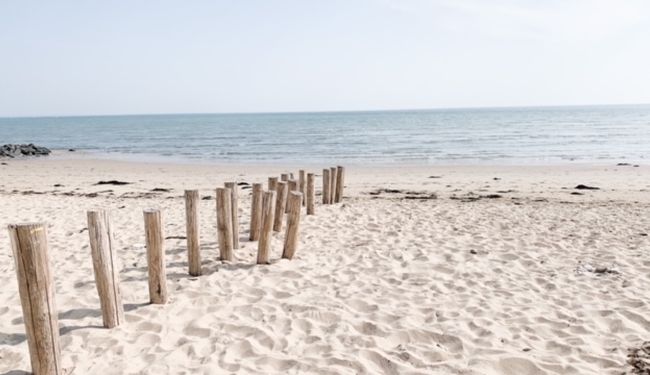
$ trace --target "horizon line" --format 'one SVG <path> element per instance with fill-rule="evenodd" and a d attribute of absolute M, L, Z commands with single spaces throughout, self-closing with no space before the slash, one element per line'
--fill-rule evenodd
<path fill-rule="evenodd" d="M 385 112 L 428 111 L 465 110 L 531 109 L 585 107 L 603 107 L 626 106 L 645 106 L 650 105 L 650 102 L 646 103 L 640 103 L 576 104 L 546 105 L 497 106 L 469 106 L 447 107 L 413 108 L 379 109 L 330 110 L 279 111 L 261 111 L 239 112 L 178 112 L 138 113 L 106 114 L 74 115 L 47 115 L 25 116 L 0 116 L 0 119 L 27 119 L 50 118 L 68 118 L 91 117 L 111 117 L 144 116 L 160 116 L 183 115 L 271 115 L 294 114 L 358 113 Z"/>

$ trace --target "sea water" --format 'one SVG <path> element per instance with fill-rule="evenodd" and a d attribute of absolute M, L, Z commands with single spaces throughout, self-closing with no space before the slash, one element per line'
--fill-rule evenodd
<path fill-rule="evenodd" d="M 75 149 L 115 159 L 233 162 L 244 163 L 332 163 L 373 164 L 443 164 L 468 163 L 513 164 L 617 161 L 638 163 L 650 157 L 650 105 L 466 109 L 294 113 L 133 115 L 115 116 L 12 118 L 0 118 L 0 143 L 33 143 L 55 149 Z"/>

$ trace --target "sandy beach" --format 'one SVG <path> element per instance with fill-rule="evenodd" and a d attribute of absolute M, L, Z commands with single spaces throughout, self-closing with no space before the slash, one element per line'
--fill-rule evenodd
<path fill-rule="evenodd" d="M 250 189 L 240 190 L 241 248 L 235 251 L 235 261 L 226 264 L 218 260 L 214 188 L 228 181 L 266 183 L 268 177 L 303 168 L 316 173 L 316 192 L 320 194 L 322 166 L 204 165 L 123 162 L 80 157 L 68 159 L 1 160 L 0 177 L 0 374 L 20 374 L 31 370 L 7 224 L 38 221 L 46 223 L 61 335 L 62 364 L 67 374 L 215 374 L 219 373 L 282 374 L 632 374 L 627 353 L 650 339 L 650 237 L 650 167 L 626 165 L 489 166 L 347 167 L 344 202 L 334 205 L 316 205 L 316 216 L 302 216 L 298 252 L 293 260 L 279 260 L 284 233 L 274 234 L 270 266 L 256 266 L 257 243 L 247 241 L 250 216 Z M 127 323 L 111 330 L 103 329 L 89 246 L 86 211 L 95 208 L 110 209 L 121 268 L 120 278 Z M 163 209 L 169 304 L 149 305 L 142 210 L 150 207 Z M 197 277 L 188 276 L 183 189 L 201 189 L 200 224 L 204 275 Z M 131 184 L 120 186 L 95 185 L 99 180 L 120 180 Z M 574 189 L 579 183 L 599 190 Z"/>

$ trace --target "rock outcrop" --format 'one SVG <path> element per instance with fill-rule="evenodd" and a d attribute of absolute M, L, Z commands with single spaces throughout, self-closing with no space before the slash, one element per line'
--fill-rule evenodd
<path fill-rule="evenodd" d="M 52 152 L 48 148 L 34 145 L 35 144 L 6 144 L 0 147 L 0 158 L 6 157 L 13 158 L 19 156 L 47 156 Z"/>

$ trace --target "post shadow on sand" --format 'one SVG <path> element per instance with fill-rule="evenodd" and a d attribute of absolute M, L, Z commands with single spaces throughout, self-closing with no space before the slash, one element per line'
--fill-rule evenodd
<path fill-rule="evenodd" d="M 8 345 L 12 346 L 17 345 L 25 341 L 26 341 L 26 334 L 22 333 L 11 333 L 13 334 L 8 333 L 0 332 L 0 345 Z"/>
<path fill-rule="evenodd" d="M 6 372 L 0 375 L 29 375 L 32 373 L 22 370 L 13 370 Z"/>

